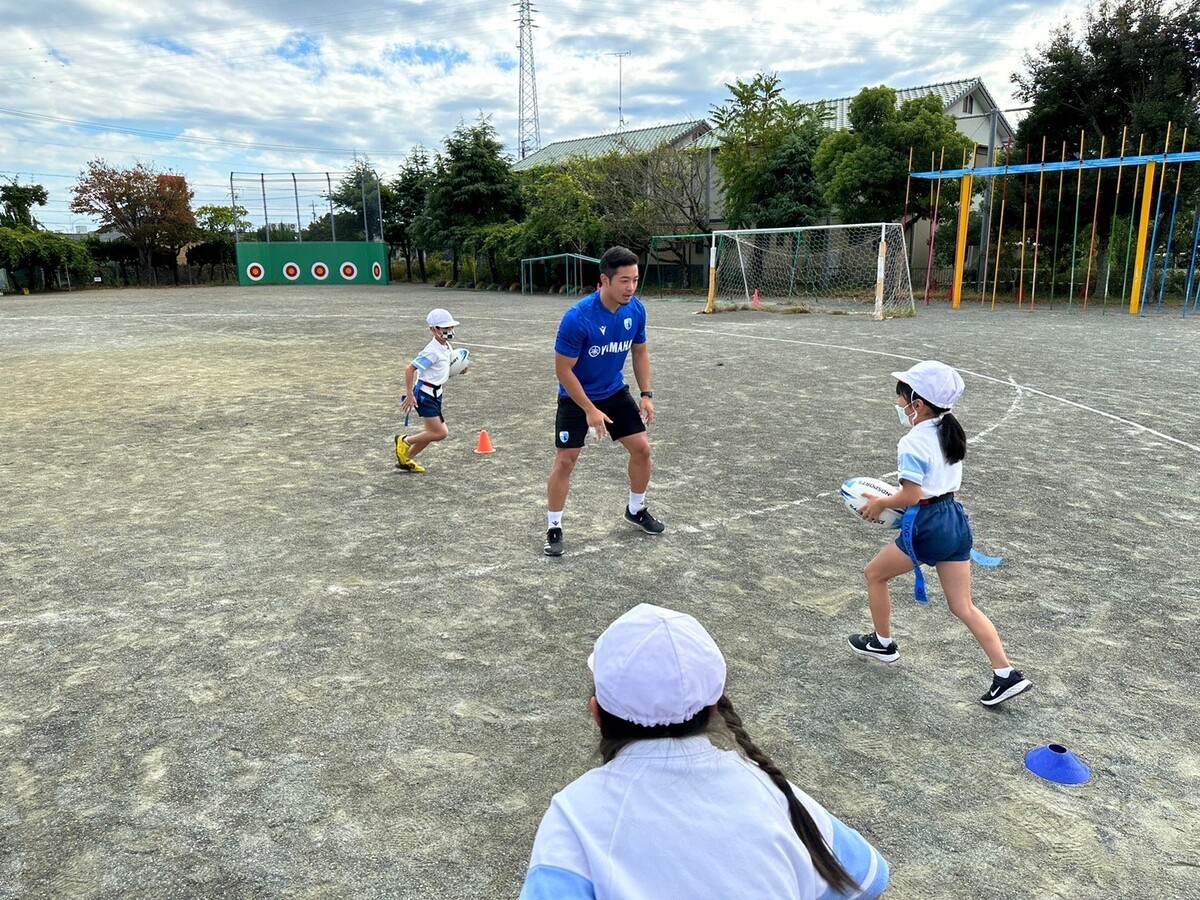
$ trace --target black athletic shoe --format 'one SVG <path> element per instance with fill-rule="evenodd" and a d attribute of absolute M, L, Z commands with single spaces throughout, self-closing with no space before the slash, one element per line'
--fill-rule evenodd
<path fill-rule="evenodd" d="M 981 698 L 981 703 L 987 706 L 994 706 L 1019 695 L 1032 687 L 1032 683 L 1018 670 L 1014 670 L 1005 678 L 994 675 L 991 687 Z"/>
<path fill-rule="evenodd" d="M 849 636 L 848 641 L 851 647 L 856 653 L 876 659 L 882 662 L 889 663 L 895 662 L 899 658 L 898 645 L 894 640 L 886 647 L 881 643 L 875 632 L 865 634 L 857 634 Z"/>
<path fill-rule="evenodd" d="M 624 513 L 624 517 L 626 521 L 639 527 L 646 533 L 656 535 L 662 534 L 665 530 L 665 525 L 650 514 L 647 508 L 644 508 L 634 515 L 627 507 Z"/>
<path fill-rule="evenodd" d="M 550 556 L 559 556 L 563 555 L 563 536 L 561 527 L 549 528 L 546 533 L 546 539 L 544 547 L 544 554 Z"/>

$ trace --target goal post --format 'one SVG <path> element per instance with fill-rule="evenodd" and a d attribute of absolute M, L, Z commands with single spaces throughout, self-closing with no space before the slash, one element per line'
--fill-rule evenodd
<path fill-rule="evenodd" d="M 708 301 L 704 312 L 763 307 L 784 311 L 807 311 L 870 312 L 875 319 L 916 315 L 916 306 L 910 278 L 905 237 L 898 222 L 792 228 L 728 230 L 713 232 L 710 245 Z"/>

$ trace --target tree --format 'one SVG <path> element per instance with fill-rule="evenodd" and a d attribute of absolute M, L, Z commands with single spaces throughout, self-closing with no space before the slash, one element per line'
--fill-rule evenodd
<path fill-rule="evenodd" d="M 417 246 L 414 238 L 413 227 L 425 204 L 433 172 L 428 153 L 422 145 L 414 147 L 401 167 L 398 176 L 389 185 L 395 203 L 393 214 L 385 223 L 385 236 L 389 244 L 396 247 L 404 256 L 408 281 L 412 281 L 412 254 L 416 252 L 421 281 L 426 281 L 425 250 Z"/>
<path fill-rule="evenodd" d="M 39 285 L 38 272 L 41 276 L 40 283 L 48 285 L 52 283 L 54 270 L 61 267 L 76 282 L 91 273 L 93 263 L 86 247 L 82 242 L 66 236 L 40 230 L 24 225 L 0 226 L 0 266 L 11 270 L 18 284 L 33 289 Z"/>
<path fill-rule="evenodd" d="M 966 151 L 973 150 L 973 143 L 958 131 L 954 118 L 945 113 L 942 101 L 933 95 L 908 100 L 897 108 L 897 92 L 886 86 L 864 89 L 851 101 L 848 113 L 850 130 L 834 132 L 824 139 L 813 160 L 826 200 L 835 207 L 844 222 L 898 222 L 904 215 L 910 152 L 914 169 L 925 170 L 930 159 L 945 160 L 957 167 Z M 927 191 L 912 191 L 908 205 L 908 218 L 902 223 L 907 231 L 916 220 L 932 215 Z"/>
<path fill-rule="evenodd" d="M 0 187 L 0 225 L 9 226 L 25 226 L 31 228 L 40 228 L 39 224 L 32 214 L 32 207 L 37 206 L 45 206 L 48 200 L 48 193 L 42 185 L 21 185 L 14 181 Z"/>
<path fill-rule="evenodd" d="M 714 161 L 723 181 L 725 219 L 731 228 L 801 226 L 815 223 L 823 211 L 821 199 L 811 161 L 825 129 L 823 108 L 785 100 L 779 76 L 760 72 L 749 82 L 739 80 L 726 86 L 732 95 L 723 105 L 712 107 L 711 114 L 720 136 L 720 151 Z"/>
<path fill-rule="evenodd" d="M 445 140 L 445 153 L 437 156 L 424 208 L 414 225 L 414 233 L 419 243 L 429 249 L 448 250 L 452 255 L 453 277 L 457 282 L 459 261 L 469 241 L 487 226 L 517 219 L 521 211 L 519 186 L 495 129 L 484 117 L 472 125 L 462 124 Z M 493 277 L 497 276 L 496 250 L 489 250 L 487 254 Z"/>
<path fill-rule="evenodd" d="M 137 248 L 140 265 L 146 273 L 148 283 L 154 283 L 153 254 L 156 249 L 178 250 L 195 236 L 196 220 L 190 206 L 192 194 L 184 176 L 171 172 L 161 172 L 139 161 L 132 169 L 120 170 L 108 165 L 103 159 L 93 159 L 73 187 L 72 211 L 97 216 L 103 229 L 122 235 Z"/>
<path fill-rule="evenodd" d="M 381 205 L 383 201 L 384 188 L 369 158 L 363 157 L 354 160 L 346 174 L 329 196 L 335 208 L 353 214 L 353 218 L 340 216 L 336 219 L 338 239 L 344 241 L 384 240 L 381 230 Z"/>
<path fill-rule="evenodd" d="M 1038 159 L 1043 136 L 1051 148 L 1077 147 L 1081 131 L 1089 135 L 1089 143 L 1098 146 L 1102 137 L 1116 141 L 1127 126 L 1136 152 L 1138 136 L 1145 133 L 1149 151 L 1163 149 L 1168 123 L 1173 123 L 1176 135 L 1186 127 L 1195 134 L 1200 121 L 1200 0 L 1104 0 L 1097 7 L 1088 7 L 1081 35 L 1077 36 L 1068 22 L 1054 30 L 1047 45 L 1024 57 L 1025 71 L 1012 74 L 1017 97 L 1032 106 L 1018 127 L 1017 146 L 1022 157 L 1027 146 Z"/>

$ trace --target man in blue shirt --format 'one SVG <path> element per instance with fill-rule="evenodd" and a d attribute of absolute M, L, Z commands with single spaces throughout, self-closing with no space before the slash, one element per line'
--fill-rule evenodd
<path fill-rule="evenodd" d="M 544 552 L 552 557 L 563 554 L 562 518 L 576 461 L 589 433 L 601 438 L 607 434 L 624 445 L 629 454 L 630 495 L 624 518 L 650 535 L 660 535 L 666 527 L 646 509 L 645 496 L 651 473 L 650 447 L 646 430 L 654 418 L 645 308 L 635 295 L 639 274 L 637 257 L 629 250 L 620 246 L 609 249 L 600 260 L 600 288 L 569 309 L 562 319 L 555 344 L 556 375 L 560 384 L 555 430 L 557 452 L 548 484 L 548 526 Z M 634 375 L 640 390 L 640 404 L 634 401 L 624 379 L 624 363 L 631 350 Z"/>

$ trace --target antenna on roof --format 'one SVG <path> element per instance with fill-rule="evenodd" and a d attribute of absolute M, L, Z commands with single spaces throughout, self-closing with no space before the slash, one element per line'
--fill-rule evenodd
<path fill-rule="evenodd" d="M 631 51 L 620 51 L 605 54 L 618 57 L 618 128 L 618 132 L 623 131 L 625 124 L 622 107 L 623 81 L 623 59 L 631 55 Z"/>

